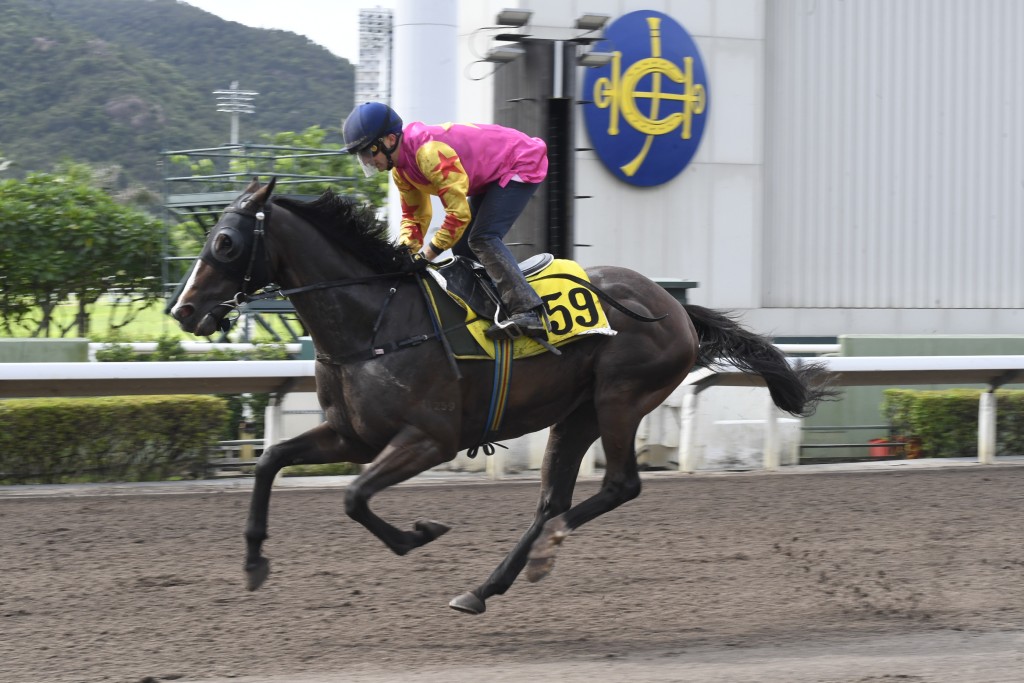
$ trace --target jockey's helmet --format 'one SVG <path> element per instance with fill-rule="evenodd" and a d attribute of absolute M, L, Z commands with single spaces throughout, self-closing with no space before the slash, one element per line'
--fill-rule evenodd
<path fill-rule="evenodd" d="M 346 152 L 354 154 L 375 143 L 386 135 L 392 133 L 401 135 L 403 122 L 400 116 L 389 106 L 380 102 L 368 102 L 356 106 L 343 123 L 343 134 Z"/>

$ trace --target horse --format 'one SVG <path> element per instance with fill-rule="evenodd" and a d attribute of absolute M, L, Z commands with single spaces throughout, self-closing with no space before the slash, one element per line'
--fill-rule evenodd
<path fill-rule="evenodd" d="M 230 313 L 271 282 L 290 300 L 317 350 L 316 386 L 325 421 L 303 434 L 268 447 L 257 461 L 247 524 L 244 568 L 248 590 L 257 590 L 269 576 L 269 560 L 263 556 L 272 483 L 281 469 L 290 465 L 347 462 L 366 466 L 344 490 L 344 511 L 400 556 L 441 537 L 450 526 L 425 518 L 403 531 L 375 514 L 368 505 L 376 493 L 453 459 L 459 451 L 479 445 L 486 426 L 494 373 L 494 362 L 454 359 L 424 299 L 422 267 L 412 269 L 409 249 L 391 242 L 385 225 L 366 207 L 327 192 L 312 202 L 273 196 L 276 178 L 262 185 L 256 177 L 218 218 L 170 314 L 186 332 L 205 337 L 226 326 Z M 463 613 L 482 614 L 489 598 L 505 593 L 525 567 L 528 581 L 535 582 L 552 572 L 557 550 L 574 529 L 637 497 L 642 489 L 634 441 L 641 419 L 664 401 L 694 367 L 725 361 L 764 378 L 776 406 L 794 415 L 805 416 L 829 393 L 821 369 L 810 363 L 794 369 L 769 340 L 742 327 L 732 315 L 680 302 L 649 278 L 620 266 L 586 268 L 590 288 L 597 292 L 614 335 L 591 335 L 560 347 L 560 355 L 545 353 L 515 360 L 503 420 L 487 437 L 491 443 L 550 428 L 542 464 L 540 499 L 531 525 L 495 570 L 479 586 L 453 598 L 448 606 Z M 607 460 L 599 491 L 573 506 L 572 498 L 583 456 L 599 437 Z"/>

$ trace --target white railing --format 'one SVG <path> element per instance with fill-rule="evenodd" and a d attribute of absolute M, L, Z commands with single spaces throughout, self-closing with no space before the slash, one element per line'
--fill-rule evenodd
<path fill-rule="evenodd" d="M 994 391 L 1005 384 L 1024 380 L 1024 356 L 907 356 L 794 358 L 789 361 L 794 365 L 807 362 L 819 363 L 827 370 L 836 386 L 897 386 L 943 384 L 982 384 L 988 386 L 988 391 L 982 393 L 979 403 L 978 462 L 984 464 L 994 463 L 996 442 L 996 403 Z M 699 460 L 696 445 L 696 414 L 699 393 L 713 386 L 764 386 L 763 380 L 757 376 L 745 375 L 731 366 L 692 372 L 684 382 L 692 388 L 682 396 L 679 471 L 692 472 L 698 468 Z M 778 410 L 771 403 L 766 411 L 764 446 L 764 469 L 773 470 L 780 468 L 780 450 L 777 435 Z"/>
<path fill-rule="evenodd" d="M 280 360 L 276 361 L 212 361 L 76 363 L 0 363 L 0 398 L 156 394 L 269 393 L 277 396 L 268 409 L 265 446 L 275 443 L 281 433 L 280 396 L 291 391 L 315 391 L 314 360 Z M 981 464 L 994 462 L 996 406 L 994 390 L 1005 384 L 1024 380 L 1024 356 L 895 356 L 887 357 L 827 357 L 812 359 L 791 358 L 791 363 L 821 362 L 838 386 L 894 386 L 938 384 L 981 384 L 989 387 L 979 402 L 978 460 Z M 688 387 L 682 400 L 679 471 L 694 472 L 698 465 L 695 422 L 699 393 L 715 386 L 765 386 L 760 377 L 746 375 L 731 367 L 692 372 L 684 382 Z M 780 456 L 776 429 L 777 410 L 766 410 L 764 469 L 779 469 Z M 495 476 L 501 476 L 500 467 L 491 468 Z"/>

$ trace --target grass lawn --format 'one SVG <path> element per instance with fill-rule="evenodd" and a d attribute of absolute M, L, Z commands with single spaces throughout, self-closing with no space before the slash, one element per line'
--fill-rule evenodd
<path fill-rule="evenodd" d="M 156 302 L 141 309 L 131 323 L 116 329 L 112 326 L 120 323 L 125 319 L 126 304 L 102 300 L 91 308 L 90 329 L 89 339 L 95 342 L 117 341 L 122 342 L 151 342 L 167 338 L 185 341 L 201 341 L 205 339 L 184 332 L 174 320 L 164 312 L 164 302 Z M 275 342 L 273 336 L 259 325 L 253 322 L 251 336 L 247 341 L 237 325 L 232 331 L 231 341 Z M 59 307 L 55 318 L 63 326 L 72 322 L 77 311 L 77 305 L 68 303 Z M 290 335 L 276 315 L 263 317 L 284 341 L 291 342 Z M 23 328 L 14 327 L 13 337 L 30 337 L 33 330 L 27 327 Z M 289 323 L 293 330 L 301 334 L 301 329 L 291 313 Z M 51 336 L 56 336 L 60 333 L 51 327 Z M 210 338 L 214 342 L 220 339 Z"/>

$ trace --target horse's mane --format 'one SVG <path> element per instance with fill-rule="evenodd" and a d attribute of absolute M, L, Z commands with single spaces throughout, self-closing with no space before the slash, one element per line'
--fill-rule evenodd
<path fill-rule="evenodd" d="M 274 198 L 274 203 L 283 206 L 318 229 L 329 241 L 355 256 L 379 273 L 394 272 L 399 270 L 401 259 L 407 252 L 407 248 L 393 243 L 389 238 L 387 225 L 376 217 L 373 207 L 339 196 L 329 189 L 318 198 L 308 202 L 282 197 Z"/>

